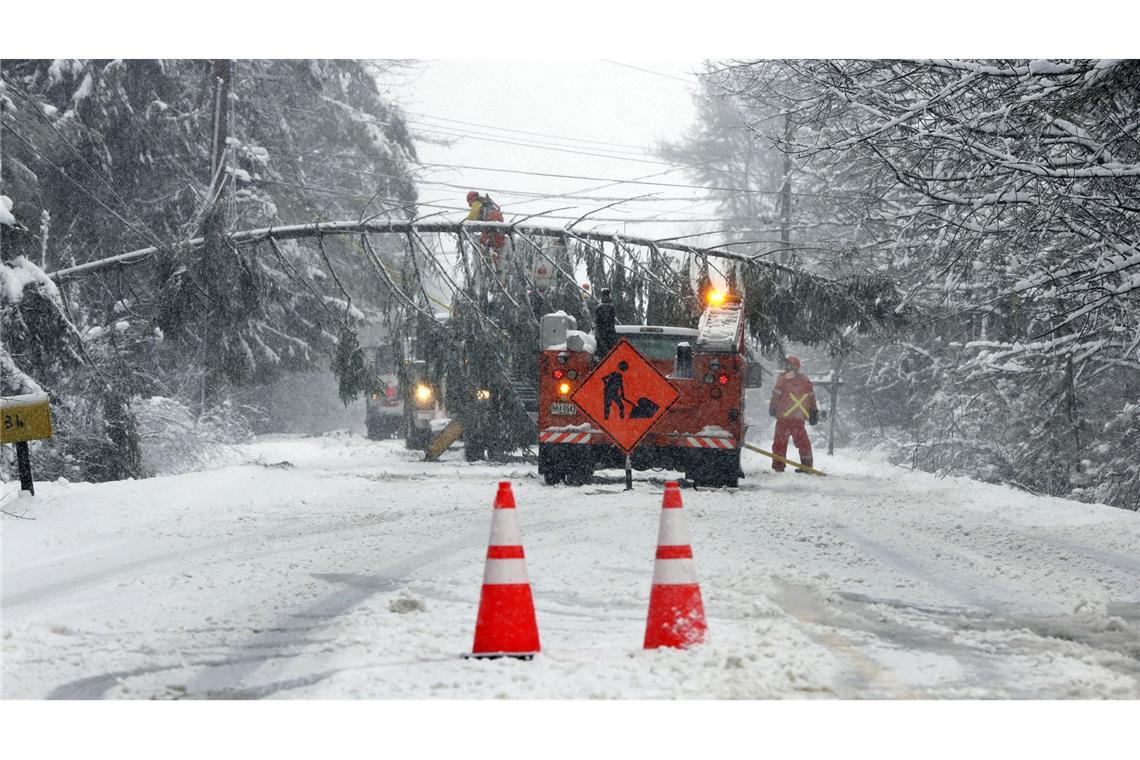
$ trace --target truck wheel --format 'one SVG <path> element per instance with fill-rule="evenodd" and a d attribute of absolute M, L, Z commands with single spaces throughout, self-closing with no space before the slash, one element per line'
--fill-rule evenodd
<path fill-rule="evenodd" d="M 581 486 L 589 484 L 592 480 L 593 472 L 592 466 L 577 465 L 564 473 L 564 480 L 568 486 Z"/>
<path fill-rule="evenodd" d="M 740 452 L 737 450 L 729 452 L 707 452 L 686 471 L 686 479 L 690 481 L 697 487 L 738 487 L 740 471 Z"/>
<path fill-rule="evenodd" d="M 739 487 L 739 479 L 743 474 L 741 467 L 741 449 L 736 449 L 730 453 L 727 458 L 727 464 L 725 472 L 725 486 L 735 488 Z"/>
<path fill-rule="evenodd" d="M 546 470 L 543 474 L 545 484 L 551 486 L 556 485 L 562 481 L 564 477 L 564 473 L 562 471 Z"/>
<path fill-rule="evenodd" d="M 388 440 L 399 434 L 400 425 L 400 419 L 390 415 L 380 415 L 367 419 L 368 438 L 375 440 Z"/>
<path fill-rule="evenodd" d="M 424 450 L 430 442 L 430 430 L 423 430 L 413 427 L 407 431 L 405 442 L 406 448 L 414 450 Z"/>

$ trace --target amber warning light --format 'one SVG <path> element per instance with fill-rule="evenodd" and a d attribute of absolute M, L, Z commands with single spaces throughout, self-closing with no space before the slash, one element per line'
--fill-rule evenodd
<path fill-rule="evenodd" d="M 714 289 L 713 289 L 708 292 L 706 297 L 709 304 L 713 306 L 720 305 L 724 303 L 726 299 L 726 292 Z"/>

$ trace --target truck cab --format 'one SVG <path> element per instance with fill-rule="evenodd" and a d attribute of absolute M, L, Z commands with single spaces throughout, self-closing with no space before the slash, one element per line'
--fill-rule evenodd
<path fill-rule="evenodd" d="M 404 415 L 404 402 L 400 395 L 398 375 L 391 347 L 386 345 L 368 348 L 370 356 L 369 369 L 370 386 L 365 395 L 366 425 L 368 438 L 376 440 L 392 438 L 400 434 Z"/>

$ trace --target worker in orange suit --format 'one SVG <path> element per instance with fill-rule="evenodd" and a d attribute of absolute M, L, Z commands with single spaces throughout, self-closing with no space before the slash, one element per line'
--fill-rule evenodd
<path fill-rule="evenodd" d="M 500 206 L 487 195 L 481 195 L 475 191 L 471 191 L 465 196 L 470 209 L 465 221 L 480 221 L 503 222 L 504 218 Z M 480 244 L 497 265 L 499 255 L 505 243 L 506 237 L 501 230 L 481 231 L 480 238 Z"/>
<path fill-rule="evenodd" d="M 770 402 L 769 414 L 777 419 L 772 449 L 777 456 L 786 457 L 789 435 L 798 449 L 800 462 L 809 468 L 814 464 L 810 439 L 805 428 L 805 420 L 814 426 L 818 420 L 818 412 L 813 386 L 809 378 L 801 372 L 801 362 L 796 356 L 788 356 L 785 360 L 785 370 L 777 379 Z M 784 472 L 785 462 L 774 459 L 772 466 L 775 471 Z M 797 468 L 797 473 L 805 470 Z"/>

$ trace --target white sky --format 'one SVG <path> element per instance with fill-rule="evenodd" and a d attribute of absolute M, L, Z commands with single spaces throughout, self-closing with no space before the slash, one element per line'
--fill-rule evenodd
<path fill-rule="evenodd" d="M 664 163 L 652 152 L 657 141 L 680 139 L 695 121 L 692 94 L 701 60 L 654 60 L 506 61 L 430 59 L 417 61 L 413 71 L 387 82 L 386 93 L 404 107 L 417 135 L 453 141 L 450 146 L 417 142 L 420 159 L 427 165 L 421 175 L 420 194 L 424 214 L 443 210 L 428 203 L 452 208 L 456 218 L 466 211 L 466 189 L 486 190 L 502 206 L 507 219 L 549 211 L 533 223 L 562 226 L 615 200 L 650 194 L 661 200 L 639 199 L 598 211 L 578 227 L 654 237 L 691 233 L 696 229 L 693 223 L 645 222 L 656 217 L 667 220 L 708 218 L 715 209 L 700 190 L 611 182 L 653 176 L 651 181 L 690 184 L 688 177 L 674 165 Z M 590 198 L 534 198 L 535 194 L 574 194 Z M 538 176 L 522 172 L 569 175 L 588 179 Z"/>

